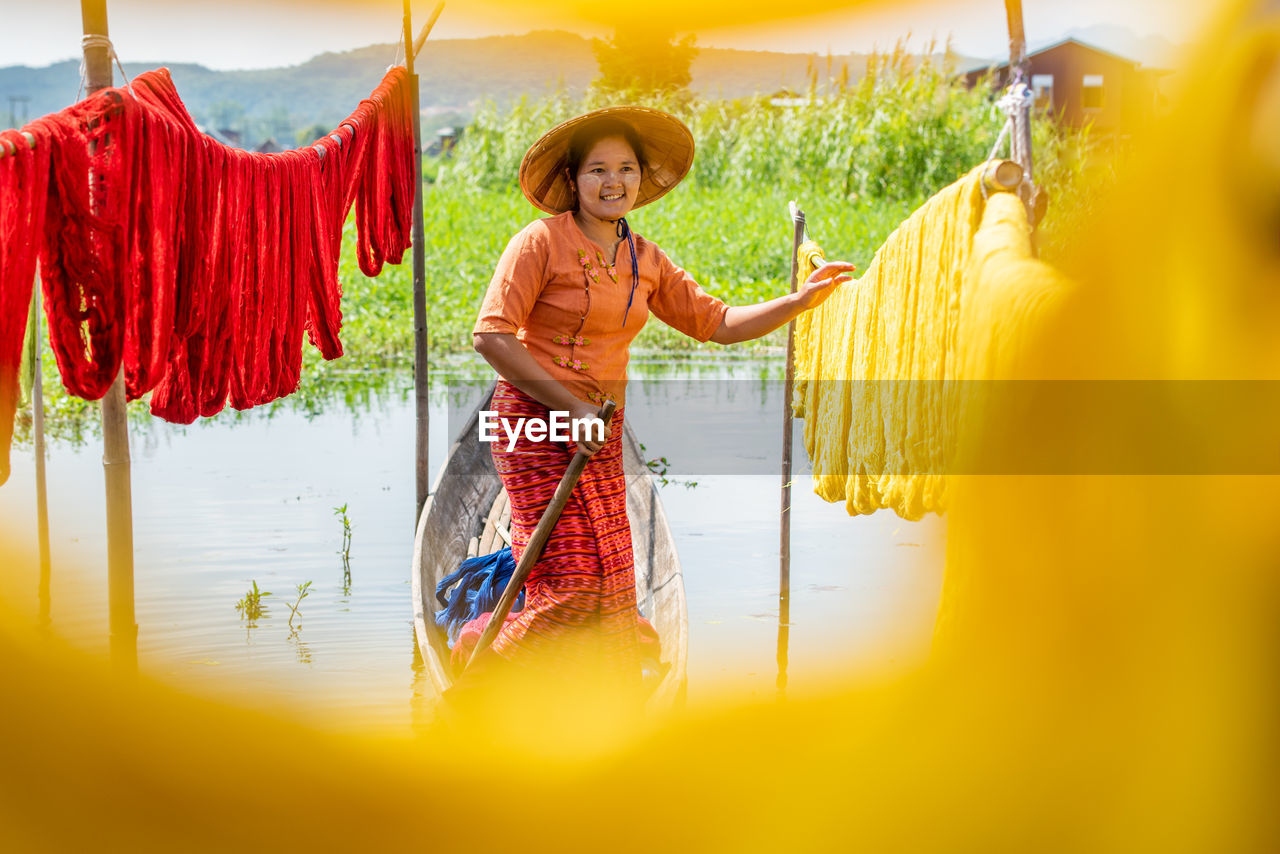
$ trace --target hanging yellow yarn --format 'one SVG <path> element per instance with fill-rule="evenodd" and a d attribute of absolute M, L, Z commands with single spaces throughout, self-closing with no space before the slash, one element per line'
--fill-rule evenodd
<path fill-rule="evenodd" d="M 794 414 L 805 417 L 805 444 L 813 464 L 816 493 L 828 501 L 844 500 L 851 516 L 888 508 L 909 521 L 946 508 L 947 468 L 953 455 L 956 420 L 964 402 L 954 381 L 999 377 L 1024 338 L 1019 331 L 1066 283 L 1059 274 L 1031 257 L 1027 219 L 1018 197 L 998 192 L 984 205 L 980 167 L 935 195 L 898 227 L 877 252 L 866 273 L 796 322 Z M 810 241 L 799 248 L 800 275 L 805 277 L 822 262 L 822 250 Z"/>

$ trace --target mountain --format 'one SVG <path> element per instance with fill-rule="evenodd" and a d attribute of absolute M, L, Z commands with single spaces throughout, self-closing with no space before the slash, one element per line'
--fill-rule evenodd
<path fill-rule="evenodd" d="M 397 45 L 383 43 L 340 53 L 324 53 L 298 66 L 244 71 L 214 71 L 199 65 L 176 62 L 168 65 L 182 98 L 198 123 L 216 127 L 250 126 L 249 139 L 275 135 L 280 142 L 291 146 L 293 129 L 319 124 L 333 128 L 374 87 L 398 54 Z M 598 73 L 590 39 L 563 31 L 540 31 L 524 35 L 429 41 L 418 60 L 423 108 L 436 125 L 466 120 L 481 100 L 490 99 L 504 105 L 523 95 L 537 96 L 561 87 L 580 95 Z M 811 61 L 825 79 L 828 57 L 818 55 L 702 48 L 693 64 L 691 88 L 700 95 L 713 98 L 732 98 L 806 87 Z M 56 111 L 75 100 L 78 84 L 78 62 L 70 60 L 39 68 L 15 66 L 0 69 L 0 126 L 9 127 L 8 107 L 12 97 L 28 97 L 30 102 L 17 104 L 17 122 Z M 843 63 L 848 63 L 851 81 L 859 79 L 866 68 L 866 55 L 848 54 L 831 57 L 831 75 L 838 77 Z M 126 72 L 130 77 L 152 66 L 125 63 Z M 957 58 L 958 68 L 967 60 Z"/>

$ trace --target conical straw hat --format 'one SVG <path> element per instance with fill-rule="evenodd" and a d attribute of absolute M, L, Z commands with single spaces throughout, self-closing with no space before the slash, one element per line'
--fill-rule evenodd
<path fill-rule="evenodd" d="M 694 141 L 691 132 L 679 119 L 662 111 L 636 106 L 616 106 L 596 110 L 561 123 L 546 133 L 529 148 L 522 161 L 519 173 L 521 189 L 532 204 L 547 213 L 556 214 L 575 208 L 575 198 L 566 174 L 570 141 L 579 129 L 592 122 L 607 117 L 623 121 L 632 126 L 642 141 L 645 149 L 642 179 L 634 208 L 638 208 L 664 195 L 684 178 L 693 163 Z"/>

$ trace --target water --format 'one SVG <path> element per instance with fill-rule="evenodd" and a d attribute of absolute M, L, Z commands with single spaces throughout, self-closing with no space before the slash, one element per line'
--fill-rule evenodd
<path fill-rule="evenodd" d="M 394 376 L 356 405 L 298 406 L 287 401 L 244 414 L 227 413 L 185 428 L 154 420 L 132 430 L 135 591 L 140 669 L 145 673 L 207 692 L 239 692 L 239 701 L 280 708 L 320 723 L 397 730 L 414 721 L 414 646 L 409 578 L 414 526 L 413 407 L 408 378 Z M 660 488 L 684 567 L 689 607 L 689 697 L 694 703 L 724 681 L 764 698 L 775 694 L 778 623 L 779 384 L 760 380 L 776 363 L 718 361 L 640 366 L 628 397 L 627 418 L 651 454 L 669 458 L 668 483 Z M 926 656 L 940 581 L 944 524 L 937 517 L 909 524 L 888 513 L 855 518 L 813 496 L 797 431 L 797 474 L 793 495 L 789 691 L 812 690 L 834 670 L 890 671 L 914 666 Z M 83 447 L 51 441 L 47 461 L 53 565 L 52 626 L 97 653 L 107 650 L 105 519 L 100 444 L 92 439 Z M 0 490 L 0 511 L 24 548 L 34 549 L 34 468 L 31 450 L 14 447 L 12 479 Z M 463 389 L 443 373 L 433 376 L 431 459 L 433 473 L 444 460 Z M 28 566 L 7 573 L 5 595 L 35 617 L 38 577 Z M 233 607 L 254 581 L 270 594 L 267 616 L 250 627 Z M 341 522 L 333 510 L 345 504 L 353 525 L 349 588 L 344 584 Z M 290 629 L 288 605 L 306 580 L 313 583 Z"/>

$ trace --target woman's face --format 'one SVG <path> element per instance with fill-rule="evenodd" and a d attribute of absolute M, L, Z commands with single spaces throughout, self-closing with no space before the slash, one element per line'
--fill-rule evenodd
<path fill-rule="evenodd" d="M 635 205 L 641 180 L 641 171 L 636 154 L 625 138 L 618 136 L 604 137 L 594 144 L 583 159 L 574 183 L 580 211 L 598 219 L 612 221 L 625 216 Z"/>

